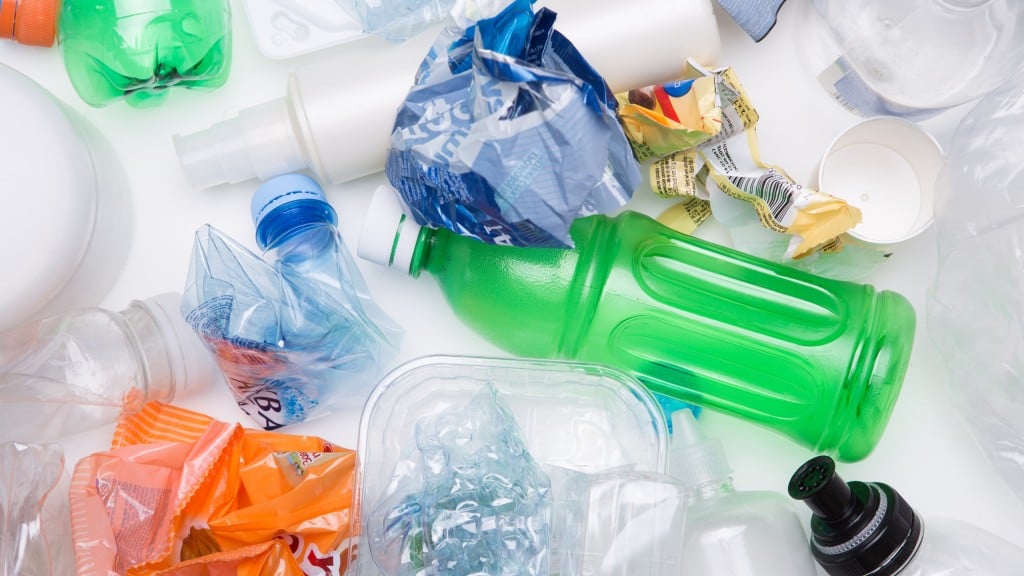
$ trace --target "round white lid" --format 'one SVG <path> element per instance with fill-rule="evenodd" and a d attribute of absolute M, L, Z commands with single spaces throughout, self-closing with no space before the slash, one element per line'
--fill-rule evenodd
<path fill-rule="evenodd" d="M 42 87 L 10 67 L 0 64 L 0 107 L 6 114 L 4 135 L 0 142 L 0 245 L 5 246 L 5 273 L 0 275 L 0 331 L 29 320 L 60 292 L 72 276 L 83 256 L 93 231 L 96 209 L 96 177 L 92 158 L 82 137 L 56 99 Z"/>

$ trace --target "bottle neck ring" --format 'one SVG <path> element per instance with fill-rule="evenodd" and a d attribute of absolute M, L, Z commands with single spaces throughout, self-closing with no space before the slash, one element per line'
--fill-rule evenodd
<path fill-rule="evenodd" d="M 286 203 L 276 208 L 268 214 L 260 219 L 256 232 L 256 238 L 260 249 L 265 250 L 275 247 L 306 226 L 317 224 L 329 224 L 333 226 L 337 226 L 337 215 L 334 209 L 326 202 L 315 199 L 302 199 Z"/>

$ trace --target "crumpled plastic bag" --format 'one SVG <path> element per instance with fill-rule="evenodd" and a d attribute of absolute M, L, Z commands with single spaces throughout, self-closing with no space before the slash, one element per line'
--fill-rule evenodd
<path fill-rule="evenodd" d="M 62 482 L 64 467 L 64 455 L 60 446 L 53 444 L 27 444 L 9 442 L 0 444 L 0 574 L 15 576 L 63 576 L 72 572 L 70 523 L 66 497 L 67 484 Z"/>
<path fill-rule="evenodd" d="M 574 218 L 615 210 L 626 203 L 640 180 L 639 168 L 616 116 L 617 103 L 606 84 L 566 38 L 554 29 L 555 13 L 545 8 L 534 14 L 531 0 L 516 0 L 494 17 L 483 19 L 468 29 L 449 27 L 441 35 L 422 64 L 413 87 L 398 113 L 386 167 L 387 176 L 419 224 L 444 228 L 490 243 L 523 246 L 572 247 L 568 230 Z"/>
<path fill-rule="evenodd" d="M 1024 357 L 1024 217 L 1024 81 L 1021 77 L 982 99 L 960 123 L 948 152 L 948 164 L 937 185 L 935 223 L 939 250 L 937 274 L 926 304 L 929 332 L 948 369 L 951 389 L 963 418 L 987 457 L 1018 497 L 1024 499 Z"/>
<path fill-rule="evenodd" d="M 155 402 L 146 405 L 140 413 L 122 420 L 116 429 L 111 450 L 83 458 L 75 468 L 70 497 L 77 572 L 79 576 L 141 575 L 182 576 L 220 574 L 294 576 L 343 573 L 349 558 L 351 512 L 355 473 L 355 453 L 318 438 L 244 429 L 238 424 L 220 422 L 195 412 Z"/>
<path fill-rule="evenodd" d="M 264 429 L 273 430 L 347 406 L 359 410 L 396 351 L 401 330 L 374 304 L 354 263 L 342 244 L 336 247 L 338 277 L 316 280 L 283 263 L 269 263 L 208 225 L 197 231 L 187 286 L 183 294 L 182 313 L 215 356 L 240 407 Z"/>

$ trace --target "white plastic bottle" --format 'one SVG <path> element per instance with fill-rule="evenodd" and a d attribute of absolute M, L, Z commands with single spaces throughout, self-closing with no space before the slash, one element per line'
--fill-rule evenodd
<path fill-rule="evenodd" d="M 372 38 L 346 45 L 337 57 L 306 66 L 291 74 L 286 97 L 243 110 L 239 115 L 196 133 L 175 137 L 177 152 L 189 182 L 199 188 L 269 177 L 309 168 L 321 182 L 342 183 L 383 170 L 396 113 L 413 83 L 416 71 L 437 36 L 428 30 L 399 45 Z M 546 5 L 558 13 L 556 27 L 575 45 L 594 68 L 603 75 L 614 92 L 676 80 L 685 70 L 687 57 L 707 66 L 716 63 L 721 45 L 711 0 L 540 0 L 537 6 Z"/>
<path fill-rule="evenodd" d="M 180 295 L 169 293 L 133 302 L 122 313 L 96 308 L 88 308 L 30 323 L 0 334 L 0 406 L 4 406 L 4 424 L 0 429 L 0 442 L 13 441 L 49 442 L 115 421 L 122 412 L 135 412 L 146 402 L 156 400 L 167 402 L 210 381 L 215 376 L 213 358 L 179 313 Z"/>
<path fill-rule="evenodd" d="M 1024 550 L 992 533 L 967 523 L 949 519 L 922 520 L 897 491 L 883 483 L 846 482 L 835 473 L 835 463 L 828 456 L 819 456 L 805 463 L 794 475 L 789 486 L 790 496 L 805 502 L 814 513 L 811 522 L 813 555 L 827 573 L 834 576 L 1017 576 L 1024 573 Z"/>
<path fill-rule="evenodd" d="M 842 58 L 823 72 L 819 78 L 834 95 L 854 110 L 869 116 L 888 114 L 918 118 L 981 97 L 1024 70 L 1024 4 L 1017 0 L 836 0 L 814 0 L 814 4 L 831 32 Z"/>
<path fill-rule="evenodd" d="M 705 439 L 690 411 L 682 410 L 671 414 L 674 433 L 669 459 L 670 474 L 683 481 L 690 492 L 690 498 L 681 555 L 685 573 L 703 576 L 816 576 L 816 571 L 799 518 L 793 509 L 790 501 L 780 494 L 766 491 L 735 491 L 730 469 L 719 441 Z"/>

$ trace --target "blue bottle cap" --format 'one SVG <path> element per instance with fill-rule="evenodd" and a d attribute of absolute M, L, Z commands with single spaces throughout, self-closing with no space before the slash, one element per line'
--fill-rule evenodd
<path fill-rule="evenodd" d="M 257 232 L 257 243 L 264 249 L 276 238 L 282 237 L 296 227 L 313 222 L 322 222 L 337 223 L 336 213 L 329 203 L 320 185 L 310 177 L 300 174 L 288 174 L 275 177 L 262 184 L 255 192 L 251 204 L 251 213 Z"/>
<path fill-rule="evenodd" d="M 690 79 L 691 80 L 679 81 L 666 84 L 663 87 L 667 94 L 672 97 L 681 97 L 688 93 L 691 89 L 694 81 Z"/>
<path fill-rule="evenodd" d="M 254 224 L 259 227 L 261 221 L 275 209 L 288 203 L 299 200 L 319 200 L 326 203 L 327 199 L 320 186 L 314 179 L 302 174 L 286 174 L 269 179 L 260 186 L 254 194 L 251 203 L 251 211 Z"/>

